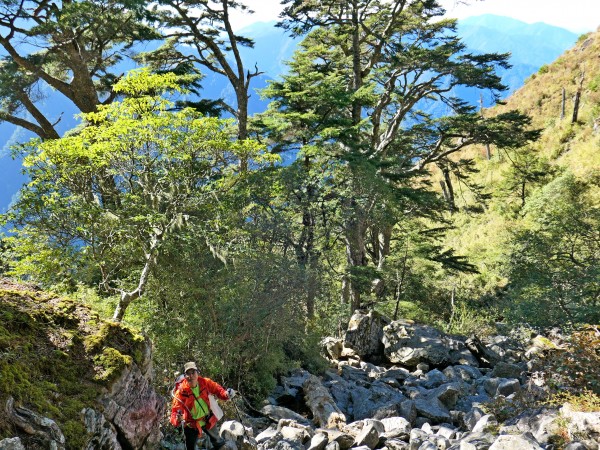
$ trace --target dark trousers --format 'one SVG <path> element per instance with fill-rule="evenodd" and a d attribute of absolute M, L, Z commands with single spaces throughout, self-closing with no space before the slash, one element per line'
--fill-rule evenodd
<path fill-rule="evenodd" d="M 198 436 L 198 432 L 196 428 L 184 427 L 186 447 L 187 450 L 196 450 L 196 444 Z M 224 440 L 219 435 L 215 427 L 211 428 L 213 429 L 208 430 L 203 427 L 203 432 L 209 437 L 213 449 L 217 449 L 224 444 Z"/>

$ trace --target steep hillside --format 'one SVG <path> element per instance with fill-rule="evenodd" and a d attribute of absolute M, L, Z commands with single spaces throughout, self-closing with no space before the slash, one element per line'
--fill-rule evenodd
<path fill-rule="evenodd" d="M 474 160 L 478 173 L 471 176 L 471 181 L 482 186 L 491 197 L 482 214 L 471 214 L 475 201 L 473 195 L 456 180 L 455 188 L 459 213 L 452 216 L 457 229 L 448 237 L 447 243 L 472 260 L 482 273 L 477 277 L 461 277 L 456 284 L 465 292 L 477 292 L 478 296 L 494 295 L 497 300 L 498 289 L 512 284 L 514 280 L 507 276 L 507 265 L 523 262 L 516 247 L 510 248 L 518 231 L 529 230 L 531 235 L 541 237 L 540 228 L 548 225 L 547 218 L 542 220 L 534 215 L 560 206 L 553 199 L 569 173 L 573 174 L 572 182 L 585 186 L 584 202 L 591 209 L 574 211 L 567 216 L 584 224 L 589 219 L 588 238 L 592 239 L 600 196 L 598 174 L 600 164 L 600 32 L 594 32 L 581 37 L 573 48 L 567 51 L 551 64 L 544 66 L 507 100 L 505 105 L 484 111 L 488 116 L 516 109 L 531 116 L 533 128 L 542 130 L 540 140 L 522 149 L 491 149 L 491 157 L 488 161 L 486 148 L 480 146 L 470 148 L 457 157 Z M 574 207 L 575 198 L 564 202 L 562 213 L 566 214 L 566 207 Z M 574 120 L 575 98 L 578 94 L 580 103 L 576 120 Z M 547 259 L 553 261 L 560 256 L 552 253 L 549 245 Z M 597 257 L 597 250 L 590 248 L 591 262 Z M 579 245 L 578 237 L 573 234 L 571 243 Z M 569 231 L 565 223 L 564 238 L 569 239 Z M 560 268 L 576 260 L 572 259 L 556 266 Z M 498 301 L 488 302 L 487 306 L 498 306 Z M 536 213 L 525 206 L 536 205 Z M 554 224 L 556 233 L 560 225 Z"/>
<path fill-rule="evenodd" d="M 582 36 L 574 47 L 567 51 L 551 64 L 543 66 L 524 83 L 526 84 L 506 100 L 506 104 L 485 112 L 492 115 L 516 109 L 530 116 L 532 120 L 532 128 L 543 129 L 540 141 L 531 145 L 531 150 L 548 159 L 551 164 L 573 171 L 576 175 L 586 177 L 600 167 L 600 128 L 600 31 Z M 494 157 L 489 162 L 484 159 L 485 150 L 480 147 L 471 149 L 460 156 L 476 158 L 483 176 L 479 179 L 491 188 L 499 181 L 499 174 L 510 163 L 499 152 L 492 150 Z M 573 121 L 575 100 L 578 90 L 580 99 L 577 120 Z M 564 93 L 564 115 L 563 112 L 563 89 Z"/>
<path fill-rule="evenodd" d="M 499 112 L 509 109 L 518 109 L 532 117 L 534 127 L 544 129 L 542 138 L 534 147 L 556 164 L 570 169 L 580 176 L 586 176 L 600 167 L 600 155 L 598 151 L 600 140 L 600 67 L 600 31 L 581 36 L 576 45 L 557 59 L 554 63 L 542 67 L 537 74 L 532 75 L 521 89 L 511 96 L 504 107 L 498 108 Z M 580 94 L 580 103 L 576 121 L 573 121 L 574 105 L 578 90 Z M 565 99 L 563 116 L 563 89 Z"/>

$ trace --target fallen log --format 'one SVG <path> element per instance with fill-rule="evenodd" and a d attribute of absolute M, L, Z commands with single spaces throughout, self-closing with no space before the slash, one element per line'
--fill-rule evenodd
<path fill-rule="evenodd" d="M 326 387 L 321 382 L 319 378 L 311 374 L 303 384 L 304 395 L 306 403 L 313 415 L 313 421 L 318 427 L 327 428 L 339 428 L 346 424 L 346 418 L 337 405 Z"/>

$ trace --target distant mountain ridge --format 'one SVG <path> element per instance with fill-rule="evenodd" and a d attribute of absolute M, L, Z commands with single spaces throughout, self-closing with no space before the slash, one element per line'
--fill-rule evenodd
<path fill-rule="evenodd" d="M 576 42 L 578 35 L 563 29 L 542 23 L 529 24 L 510 18 L 491 15 L 485 15 L 459 20 L 458 25 L 458 32 L 470 51 L 484 53 L 488 52 L 511 53 L 512 69 L 499 72 L 508 88 L 506 96 L 521 87 L 527 78 L 538 71 L 540 67 L 553 61 Z M 267 102 L 261 99 L 256 91 L 266 86 L 269 79 L 273 79 L 285 72 L 285 62 L 291 59 L 299 41 L 286 35 L 283 29 L 274 27 L 275 22 L 258 22 L 239 31 L 239 34 L 253 38 L 255 42 L 254 49 L 242 48 L 242 57 L 248 70 L 252 70 L 256 66 L 262 74 L 252 80 L 249 110 L 252 115 L 265 109 Z M 0 126 L 0 213 L 5 212 L 13 197 L 25 180 L 20 173 L 18 161 L 12 161 L 7 148 L 7 143 L 12 137 L 25 138 L 29 135 L 23 131 L 15 132 L 15 127 L 3 122 Z M 55 119 L 62 115 L 61 123 L 65 130 L 77 123 L 72 117 L 75 112 L 73 105 L 56 94 L 45 102 L 43 110 Z M 202 82 L 206 98 L 224 98 L 231 102 L 233 98 L 233 91 L 223 77 L 208 74 Z M 479 100 L 479 91 L 467 89 L 455 92 L 475 105 Z"/>

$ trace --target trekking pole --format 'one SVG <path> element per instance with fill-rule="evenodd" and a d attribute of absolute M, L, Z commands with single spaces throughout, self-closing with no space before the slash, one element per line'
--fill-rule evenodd
<path fill-rule="evenodd" d="M 182 439 L 184 443 L 185 446 L 186 444 L 185 427 L 185 420 L 181 420 L 181 421 Z M 178 414 L 180 414 L 183 412 L 180 410 L 178 410 Z"/>
<path fill-rule="evenodd" d="M 244 437 L 250 442 L 250 439 L 248 435 L 247 436 L 246 428 L 241 418 L 241 414 L 233 398 L 231 400 L 233 404 L 236 411 L 237 416 L 239 420 L 242 425 Z"/>

